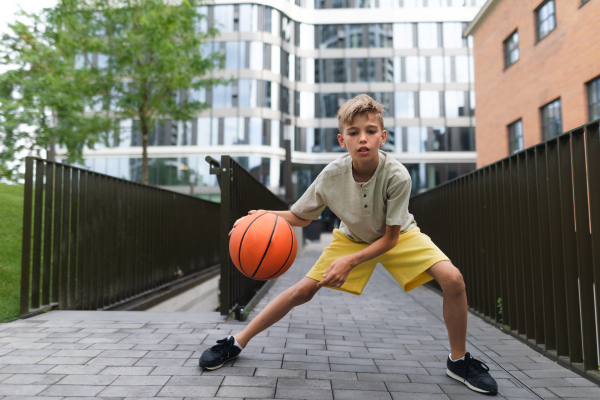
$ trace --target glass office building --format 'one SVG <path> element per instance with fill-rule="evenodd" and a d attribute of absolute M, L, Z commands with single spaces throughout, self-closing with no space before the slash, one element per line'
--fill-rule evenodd
<path fill-rule="evenodd" d="M 229 79 L 228 83 L 192 94 L 212 106 L 192 121 L 157 120 L 150 136 L 149 158 L 150 183 L 187 193 L 192 179 L 195 194 L 207 198 L 219 198 L 216 178 L 210 175 L 205 156 L 232 155 L 275 193 L 283 194 L 284 139 L 291 141 L 295 198 L 302 193 L 326 164 L 343 154 L 337 140 L 337 110 L 344 101 L 359 93 L 367 93 L 386 106 L 385 126 L 388 131 L 388 141 L 383 149 L 403 163 L 412 174 L 414 193 L 437 185 L 475 168 L 473 69 L 470 44 L 461 34 L 485 1 L 479 0 L 298 0 L 262 0 L 242 2 L 216 0 L 212 5 L 202 7 L 201 12 L 209 17 L 200 29 L 212 24 L 222 32 L 214 41 L 207 43 L 201 51 L 222 53 L 223 69 L 213 74 Z M 138 120 L 122 120 L 119 133 L 108 141 L 108 146 L 85 152 L 86 166 L 96 171 L 134 180 L 141 178 L 141 143 Z"/>

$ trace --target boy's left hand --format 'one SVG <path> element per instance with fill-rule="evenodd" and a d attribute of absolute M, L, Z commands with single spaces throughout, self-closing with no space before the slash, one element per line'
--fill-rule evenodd
<path fill-rule="evenodd" d="M 324 279 L 316 284 L 319 288 L 325 286 L 338 288 L 343 285 L 348 277 L 351 270 L 352 270 L 353 266 L 350 261 L 347 257 L 343 257 L 333 261 L 323 275 Z"/>

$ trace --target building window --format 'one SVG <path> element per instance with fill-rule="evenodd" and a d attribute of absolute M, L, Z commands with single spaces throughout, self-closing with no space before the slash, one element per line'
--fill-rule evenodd
<path fill-rule="evenodd" d="M 504 50 L 505 68 L 507 68 L 519 60 L 519 38 L 518 31 L 514 31 L 504 42 Z"/>
<path fill-rule="evenodd" d="M 536 17 L 537 39 L 538 41 L 542 39 L 547 36 L 550 32 L 554 30 L 556 26 L 556 21 L 555 4 L 554 0 L 546 0 L 536 11 Z"/>
<path fill-rule="evenodd" d="M 561 101 L 562 100 L 558 99 L 554 101 L 541 108 L 542 136 L 543 140 L 546 140 L 558 135 L 562 132 L 561 105 Z"/>
<path fill-rule="evenodd" d="M 588 88 L 589 117 L 590 121 L 600 118 L 600 76 L 587 84 Z"/>
<path fill-rule="evenodd" d="M 523 128 L 521 119 L 518 120 L 508 126 L 509 144 L 509 153 L 513 154 L 524 149 Z"/>

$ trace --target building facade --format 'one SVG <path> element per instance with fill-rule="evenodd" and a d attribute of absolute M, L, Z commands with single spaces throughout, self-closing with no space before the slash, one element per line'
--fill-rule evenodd
<path fill-rule="evenodd" d="M 187 193 L 192 180 L 194 193 L 207 198 L 217 198 L 219 191 L 216 178 L 210 175 L 205 156 L 232 155 L 275 193 L 283 194 L 284 140 L 291 141 L 295 198 L 303 192 L 325 165 L 343 154 L 337 140 L 337 110 L 344 101 L 359 93 L 367 93 L 386 106 L 385 126 L 388 131 L 388 143 L 383 148 L 408 167 L 413 179 L 413 192 L 430 188 L 475 168 L 473 66 L 470 42 L 461 34 L 484 2 L 479 0 L 296 0 L 295 4 L 285 0 L 217 1 L 200 9 L 208 18 L 200 29 L 215 25 L 221 35 L 200 51 L 221 53 L 224 57 L 223 69 L 213 74 L 228 79 L 230 83 L 192 94 L 212 106 L 190 122 L 158 120 L 151 134 L 149 151 L 150 183 Z M 108 146 L 85 151 L 86 166 L 96 171 L 138 181 L 141 175 L 141 143 L 137 120 L 122 120 L 119 133 L 108 141 Z"/>
<path fill-rule="evenodd" d="M 465 31 L 465 35 L 471 35 L 474 44 L 475 86 L 477 105 L 476 139 L 477 145 L 477 166 L 481 167 L 600 117 L 600 47 L 598 23 L 600 16 L 600 0 L 488 0 Z"/>

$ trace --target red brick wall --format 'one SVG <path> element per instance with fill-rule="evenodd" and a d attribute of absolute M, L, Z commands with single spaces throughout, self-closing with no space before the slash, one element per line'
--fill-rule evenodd
<path fill-rule="evenodd" d="M 591 0 L 581 7 L 581 0 L 555 0 L 556 12 L 556 29 L 536 43 L 535 10 L 543 0 L 501 0 L 473 34 L 474 48 L 476 111 L 476 143 L 478 158 L 477 167 L 485 166 L 509 155 L 507 125 L 521 118 L 523 123 L 525 149 L 542 141 L 541 130 L 540 107 L 560 97 L 562 105 L 562 122 L 563 132 L 588 123 L 588 105 L 586 83 L 600 74 L 600 0 Z M 503 42 L 517 28 L 519 33 L 520 59 L 510 67 L 504 69 L 504 57 Z"/>

